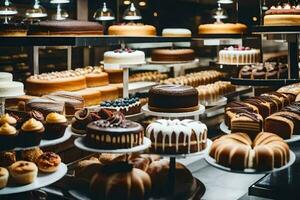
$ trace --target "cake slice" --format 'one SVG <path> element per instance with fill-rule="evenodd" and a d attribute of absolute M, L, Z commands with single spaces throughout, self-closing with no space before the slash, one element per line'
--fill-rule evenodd
<path fill-rule="evenodd" d="M 269 132 L 276 134 L 282 138 L 285 139 L 290 139 L 294 132 L 294 124 L 292 120 L 287 118 L 287 117 L 280 115 L 271 115 L 265 119 L 264 130 L 264 131 Z"/>

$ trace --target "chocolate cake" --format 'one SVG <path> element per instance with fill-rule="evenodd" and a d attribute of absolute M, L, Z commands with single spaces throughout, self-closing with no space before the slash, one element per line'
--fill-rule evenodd
<path fill-rule="evenodd" d="M 195 53 L 193 49 L 156 49 L 152 51 L 151 57 L 152 61 L 193 61 L 195 58 Z"/>
<path fill-rule="evenodd" d="M 194 111 L 199 109 L 198 96 L 198 91 L 194 88 L 190 86 L 172 85 L 159 85 L 150 89 L 149 94 L 149 100 L 148 104 L 150 110 L 158 112 L 185 112 Z"/>

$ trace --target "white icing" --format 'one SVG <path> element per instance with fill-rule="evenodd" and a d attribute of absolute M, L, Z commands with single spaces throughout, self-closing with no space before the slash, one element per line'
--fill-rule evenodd
<path fill-rule="evenodd" d="M 11 73 L 1 72 L 0 73 L 0 82 L 11 82 L 13 79 L 13 77 Z"/>
<path fill-rule="evenodd" d="M 251 63 L 255 63 L 259 61 L 260 50 L 257 49 L 243 50 L 234 49 L 233 47 L 230 47 L 226 50 L 221 50 L 219 53 L 219 62 L 223 64 L 238 64 Z"/>
<path fill-rule="evenodd" d="M 9 97 L 15 96 L 19 96 L 24 94 L 24 87 L 23 83 L 19 82 L 16 82 L 12 81 L 10 82 L 0 82 L 0 97 L 4 97 L 11 96 Z"/>
<path fill-rule="evenodd" d="M 191 36 L 192 33 L 191 32 L 189 29 L 179 28 L 165 28 L 167 29 L 163 29 L 162 34 L 162 36 L 167 36 L 172 35 L 176 36 L 177 35 L 187 35 Z"/>
<path fill-rule="evenodd" d="M 144 63 L 145 61 L 145 56 L 144 52 L 136 50 L 131 52 L 130 53 L 125 51 L 122 52 L 108 51 L 104 53 L 104 63 L 107 64 L 131 64 Z"/>
<path fill-rule="evenodd" d="M 207 129 L 206 125 L 198 121 L 190 120 L 188 119 L 181 121 L 177 119 L 173 120 L 169 120 L 162 119 L 158 120 L 157 120 L 149 125 L 146 130 L 146 136 L 149 138 L 154 137 L 154 141 L 152 141 L 154 145 L 155 151 L 157 148 L 157 138 L 159 133 L 161 133 L 163 138 L 162 141 L 162 150 L 164 151 L 167 144 L 171 147 L 173 142 L 175 141 L 171 141 L 172 135 L 175 134 L 176 138 L 175 144 L 176 150 L 177 153 L 179 149 L 179 138 L 180 134 L 184 134 L 184 137 L 183 146 L 188 146 L 188 151 L 190 154 L 191 138 L 191 137 L 193 133 L 197 136 L 198 151 L 200 151 L 200 144 L 202 143 L 206 143 L 207 137 Z M 165 145 L 167 137 L 169 142 L 170 143 L 166 144 Z"/>

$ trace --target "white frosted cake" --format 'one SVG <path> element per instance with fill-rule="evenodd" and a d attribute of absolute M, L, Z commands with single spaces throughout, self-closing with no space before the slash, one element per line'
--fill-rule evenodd
<path fill-rule="evenodd" d="M 191 37 L 192 35 L 191 31 L 189 29 L 179 28 L 165 28 L 167 29 L 163 29 L 162 34 L 163 37 Z"/>
<path fill-rule="evenodd" d="M 248 47 L 232 47 L 231 45 L 231 47 L 223 49 L 224 50 L 219 51 L 219 63 L 222 64 L 252 64 L 260 61 L 260 50 L 256 49 L 252 49 Z"/>
<path fill-rule="evenodd" d="M 126 49 L 118 49 L 114 51 L 108 51 L 104 53 L 104 64 L 116 64 L 120 65 L 125 64 L 143 64 L 145 61 L 145 56 L 144 52 L 136 50 Z"/>
<path fill-rule="evenodd" d="M 3 97 L 14 97 L 19 96 L 24 94 L 24 87 L 23 83 L 19 82 L 10 81 L 6 82 L 0 82 L 0 98 Z"/>
<path fill-rule="evenodd" d="M 13 77 L 11 73 L 1 72 L 0 73 L 0 82 L 11 82 L 13 79 Z"/>

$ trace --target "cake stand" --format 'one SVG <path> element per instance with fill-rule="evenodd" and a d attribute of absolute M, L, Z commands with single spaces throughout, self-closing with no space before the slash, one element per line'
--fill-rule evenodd
<path fill-rule="evenodd" d="M 284 141 L 289 144 L 294 143 L 300 141 L 300 135 L 291 135 L 293 136 L 289 139 L 285 139 Z M 224 121 L 220 124 L 220 129 L 223 133 L 227 134 L 231 134 L 231 131 L 228 127 L 228 125 L 227 127 Z"/>
<path fill-rule="evenodd" d="M 259 171 L 254 169 L 251 169 L 237 170 L 226 167 L 223 166 L 217 163 L 216 163 L 215 159 L 210 156 L 209 156 L 208 152 L 205 156 L 205 159 L 208 164 L 218 169 L 228 172 L 243 174 L 266 174 L 275 172 L 284 170 L 289 168 L 296 160 L 296 154 L 295 156 L 294 152 L 290 151 L 290 158 L 289 162 L 285 165 L 279 168 L 275 168 L 272 170 L 263 171 Z"/>

